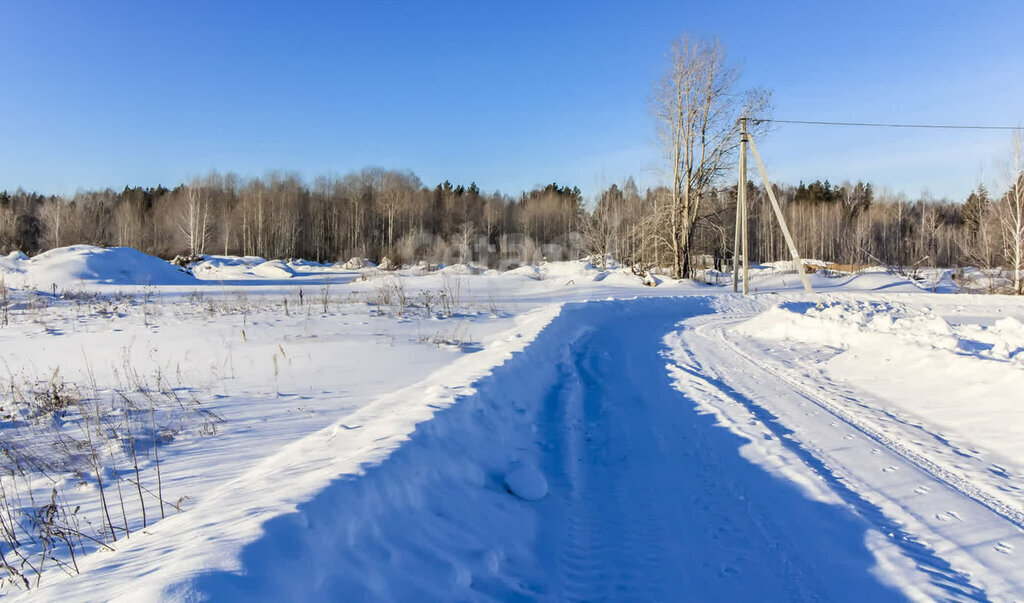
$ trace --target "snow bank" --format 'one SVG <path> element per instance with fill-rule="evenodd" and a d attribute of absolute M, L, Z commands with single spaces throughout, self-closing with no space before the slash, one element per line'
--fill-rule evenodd
<path fill-rule="evenodd" d="M 896 341 L 922 347 L 949 351 L 985 359 L 1012 360 L 1024 369 L 1024 326 L 1014 317 L 1005 317 L 989 327 L 973 323 L 953 325 L 943 318 L 926 310 L 895 302 L 867 301 L 826 301 L 815 305 L 810 302 L 791 302 L 774 307 L 737 327 L 741 333 L 764 338 L 787 339 L 839 348 Z"/>
<path fill-rule="evenodd" d="M 950 350 L 958 348 L 958 339 L 949 324 L 940 317 L 889 302 L 831 302 L 814 305 L 810 302 L 795 302 L 774 307 L 738 327 L 739 332 L 765 338 L 788 339 L 840 348 L 868 341 L 879 334 L 890 335 L 904 341 L 918 345 Z"/>
<path fill-rule="evenodd" d="M 126 541 L 112 554 L 91 555 L 81 576 L 44 581 L 39 597 L 57 600 L 235 600 L 238 563 L 257 573 L 256 599 L 320 600 L 345 592 L 345 598 L 360 599 L 372 593 L 406 593 L 411 581 L 404 564 L 375 563 L 381 550 L 371 547 L 376 522 L 398 511 L 397 541 L 389 554 L 404 555 L 410 542 L 424 546 L 430 559 L 455 545 L 451 540 L 424 538 L 421 528 L 433 530 L 447 523 L 434 512 L 440 494 L 453 511 L 467 516 L 491 518 L 492 542 L 511 533 L 525 534 L 522 523 L 533 513 L 512 494 L 491 486 L 490 472 L 500 477 L 522 462 L 519 451 L 533 442 L 535 427 L 523 407 L 507 403 L 507 398 L 482 398 L 473 394 L 495 369 L 521 353 L 560 312 L 560 306 L 551 304 L 516 318 L 516 327 L 498 336 L 480 351 L 463 355 L 417 384 L 386 395 L 357 408 L 337 412 L 338 422 L 272 453 L 240 477 L 204 495 L 193 508 L 148 527 L 149 536 Z M 462 595 L 471 591 L 448 584 L 443 577 L 423 572 L 436 601 L 455 588 Z M 538 496 L 537 476 L 524 475 L 521 485 L 524 496 Z M 274 554 L 237 558 L 242 546 L 248 543 L 258 551 L 269 544 Z M 523 504 L 511 519 L 501 516 L 505 504 Z M 343 591 L 325 592 L 325 580 L 347 586 Z M 296 582 L 287 568 L 301 566 L 304 579 Z M 519 390 L 540 392 L 545 380 Z M 294 531 L 295 522 L 318 528 Z M 549 377 L 557 374 L 553 367 L 540 365 Z M 391 584 L 376 582 L 379 575 L 388 575 Z M 449 417 L 443 421 L 430 421 L 437 413 Z M 435 520 L 423 523 L 424 513 Z M 278 567 L 265 572 L 266 564 Z M 397 599 L 424 600 L 409 596 Z"/>
<path fill-rule="evenodd" d="M 161 259 L 127 247 L 104 248 L 87 245 L 76 245 L 51 250 L 29 259 L 18 251 L 1 259 L 0 266 L 10 284 L 17 286 L 66 289 L 81 283 L 127 286 L 150 285 L 158 286 L 173 285 L 193 285 L 197 280 L 185 270 Z"/>

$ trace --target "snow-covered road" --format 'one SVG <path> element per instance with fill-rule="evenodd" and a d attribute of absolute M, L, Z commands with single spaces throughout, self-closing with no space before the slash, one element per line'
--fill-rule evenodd
<path fill-rule="evenodd" d="M 929 422 L 914 419 L 877 395 L 828 376 L 814 350 L 759 341 L 737 327 L 760 315 L 771 301 L 691 296 L 548 305 L 523 316 L 515 329 L 414 385 L 388 395 L 269 457 L 222 492 L 212 494 L 195 509 L 156 526 L 151 539 L 135 540 L 115 554 L 95 555 L 81 577 L 54 581 L 34 594 L 43 599 L 131 599 L 137 595 L 184 600 L 537 600 L 1019 600 L 1024 594 L 1021 480 L 980 450 L 955 445 Z M 184 550 L 188 541 L 202 545 L 193 558 Z"/>
<path fill-rule="evenodd" d="M 983 599 L 1020 593 L 1020 584 L 997 579 L 1013 559 L 977 541 L 994 539 L 1015 545 L 1013 525 L 821 406 L 762 364 L 740 354 L 722 335 L 722 326 L 738 317 L 715 314 L 707 297 L 571 304 L 529 347 L 476 385 L 477 391 L 423 425 L 390 458 L 361 477 L 338 480 L 294 514 L 269 522 L 265 536 L 244 550 L 242 571 L 204 575 L 185 589 L 194 597 L 324 598 L 341 591 L 369 598 L 498 598 L 688 600 L 881 600 L 911 597 Z M 927 491 L 925 514 L 938 506 L 962 518 L 937 536 L 934 527 L 895 507 L 892 493 L 902 488 Z M 502 476 L 523 465 L 545 475 L 549 494 L 539 502 L 520 500 L 509 493 Z"/>

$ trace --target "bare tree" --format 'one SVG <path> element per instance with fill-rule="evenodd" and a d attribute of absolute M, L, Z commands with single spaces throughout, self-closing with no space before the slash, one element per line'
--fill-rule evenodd
<path fill-rule="evenodd" d="M 583 243 L 585 251 L 591 256 L 591 261 L 595 260 L 602 271 L 606 270 L 608 257 L 613 256 L 622 260 L 621 235 L 624 219 L 623 213 L 626 202 L 625 196 L 618 186 L 613 183 L 607 190 L 603 191 L 591 214 L 585 217 L 583 224 Z"/>
<path fill-rule="evenodd" d="M 1003 199 L 1001 218 L 1002 231 L 1004 244 L 1004 253 L 1011 272 L 1013 292 L 1017 295 L 1024 294 L 1022 287 L 1022 271 L 1024 271 L 1024 172 L 1022 172 L 1021 157 L 1024 152 L 1024 140 L 1019 130 L 1014 135 L 1012 168 L 1009 175 L 1010 187 Z"/>
<path fill-rule="evenodd" d="M 45 203 L 40 209 L 40 215 L 42 224 L 45 243 L 51 248 L 62 247 L 62 226 L 66 220 L 64 219 L 67 212 L 67 202 L 59 198 L 54 198 Z"/>
<path fill-rule="evenodd" d="M 672 182 L 668 221 L 669 234 L 668 239 L 673 259 L 673 277 L 679 278 L 689 277 L 691 247 L 694 225 L 699 213 L 702 195 L 729 165 L 729 160 L 739 140 L 737 119 L 742 115 L 751 116 L 767 110 L 769 96 L 763 91 L 750 91 L 739 96 L 733 91 L 739 72 L 727 65 L 724 48 L 720 41 L 699 39 L 684 35 L 673 44 L 668 56 L 669 66 L 666 75 L 655 85 L 652 113 L 657 123 L 661 146 L 666 158 Z"/>
<path fill-rule="evenodd" d="M 181 221 L 179 228 L 184 237 L 188 250 L 188 254 L 193 256 L 203 254 L 208 237 L 207 221 L 208 217 L 208 205 L 206 196 L 196 180 L 186 188 L 186 199 L 182 210 Z"/>
<path fill-rule="evenodd" d="M 476 226 L 471 222 L 467 221 L 460 225 L 456 234 L 456 245 L 458 249 L 461 263 L 468 263 L 473 260 L 472 253 L 472 243 L 477 234 Z"/>

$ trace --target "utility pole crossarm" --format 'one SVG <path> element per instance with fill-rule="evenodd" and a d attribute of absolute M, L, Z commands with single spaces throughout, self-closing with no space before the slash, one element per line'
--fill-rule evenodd
<path fill-rule="evenodd" d="M 750 145 L 751 150 L 758 166 L 761 177 L 786 242 L 792 255 L 793 261 L 798 271 L 806 292 L 813 293 L 813 290 L 804 268 L 803 262 L 798 252 L 792 237 L 788 228 L 780 206 L 775 196 L 773 188 L 767 176 L 767 174 L 752 137 L 747 134 L 746 138 Z"/>

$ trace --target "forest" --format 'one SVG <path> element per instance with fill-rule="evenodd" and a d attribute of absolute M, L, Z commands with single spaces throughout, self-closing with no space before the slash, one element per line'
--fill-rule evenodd
<path fill-rule="evenodd" d="M 272 173 L 253 180 L 216 172 L 170 189 L 161 186 L 78 192 L 71 197 L 47 196 L 20 190 L 0 193 L 0 248 L 35 254 L 51 248 L 81 243 L 102 246 L 128 246 L 165 258 L 205 254 L 250 255 L 332 262 L 359 256 L 395 264 L 473 262 L 498 268 L 547 260 L 573 259 L 587 255 L 610 256 L 624 264 L 645 270 L 667 266 L 671 253 L 663 215 L 671 204 L 671 191 L 664 187 L 640 190 L 632 179 L 608 187 L 589 205 L 578 188 L 554 183 L 512 197 L 446 181 L 430 188 L 412 172 L 367 168 L 338 178 L 318 177 L 310 184 L 293 174 Z M 998 224 L 1000 200 L 981 186 L 962 202 L 876 192 L 870 184 L 861 182 L 833 185 L 826 180 L 775 187 L 800 252 L 808 258 L 853 265 L 997 267 L 1004 262 Z M 695 268 L 707 267 L 709 256 L 731 254 L 736 205 L 736 186 L 708 188 L 694 224 L 693 249 Z M 748 183 L 751 261 L 768 261 L 789 257 L 763 188 Z"/>

